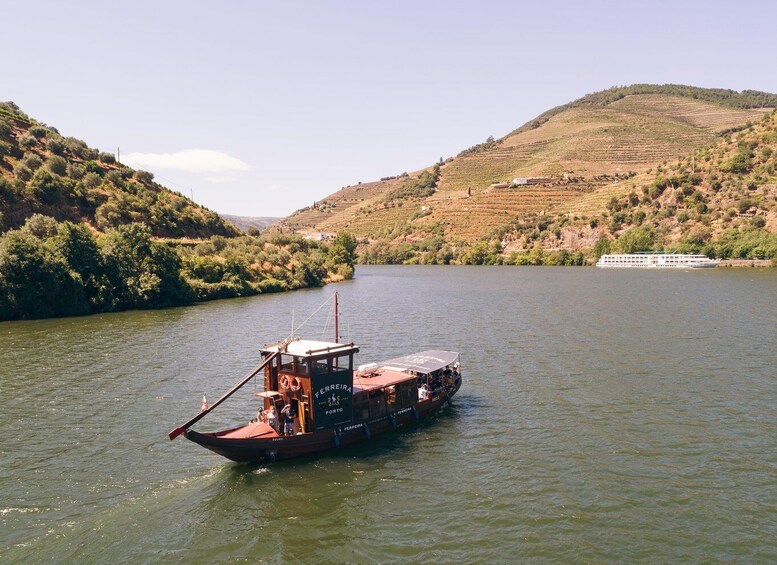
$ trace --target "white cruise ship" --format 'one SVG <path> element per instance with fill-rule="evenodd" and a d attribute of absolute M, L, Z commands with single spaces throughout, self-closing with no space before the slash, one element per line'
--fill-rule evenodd
<path fill-rule="evenodd" d="M 707 268 L 715 267 L 720 263 L 720 259 L 710 259 L 704 255 L 698 255 L 655 253 L 637 253 L 633 254 L 610 254 L 602 255 L 595 267 L 610 268 L 677 268 L 684 269 Z"/>

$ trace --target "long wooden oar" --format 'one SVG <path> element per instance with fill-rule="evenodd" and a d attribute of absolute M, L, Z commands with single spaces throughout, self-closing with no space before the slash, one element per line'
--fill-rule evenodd
<path fill-rule="evenodd" d="M 236 385 L 226 393 L 210 407 L 202 411 L 196 416 L 191 419 L 184 424 L 174 429 L 168 434 L 171 441 L 187 430 L 191 426 L 197 422 L 228 398 L 244 385 L 275 358 L 280 352 L 275 352 L 268 357 L 259 365 L 249 373 Z"/>

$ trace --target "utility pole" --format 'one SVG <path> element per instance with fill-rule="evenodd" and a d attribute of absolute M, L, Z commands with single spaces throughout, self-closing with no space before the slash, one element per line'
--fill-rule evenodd
<path fill-rule="evenodd" d="M 120 153 L 120 149 L 121 148 L 117 147 L 117 162 L 120 163 L 121 163 Z"/>

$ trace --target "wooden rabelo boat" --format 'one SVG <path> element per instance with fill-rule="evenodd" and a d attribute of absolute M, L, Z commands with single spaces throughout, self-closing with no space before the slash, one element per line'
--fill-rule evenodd
<path fill-rule="evenodd" d="M 462 384 L 459 352 L 429 350 L 354 369 L 354 356 L 360 349 L 353 343 L 315 341 L 296 338 L 264 346 L 261 351 L 262 362 L 209 408 L 205 407 L 198 415 L 169 433 L 170 440 L 182 434 L 188 439 L 233 461 L 261 463 L 288 459 L 363 442 L 378 434 L 415 423 L 440 408 L 454 396 Z M 284 423 L 278 418 L 279 425 L 274 426 L 260 419 L 234 428 L 212 432 L 200 432 L 190 429 L 194 424 L 223 402 L 263 370 L 265 391 L 257 393 L 263 410 L 268 411 L 272 408 L 278 416 L 288 404 L 295 414 L 288 434 L 284 434 Z"/>

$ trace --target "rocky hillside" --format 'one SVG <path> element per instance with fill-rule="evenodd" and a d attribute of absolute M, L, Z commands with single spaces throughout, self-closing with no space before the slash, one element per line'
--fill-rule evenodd
<path fill-rule="evenodd" d="M 63 136 L 54 128 L 38 122 L 26 115 L 12 102 L 0 103 L 0 232 L 19 227 L 32 215 L 38 213 L 63 221 L 84 222 L 100 232 L 132 222 L 144 222 L 155 236 L 202 238 L 215 235 L 234 236 L 238 231 L 215 213 L 197 204 L 183 195 L 169 190 L 154 182 L 152 173 L 133 169 L 116 162 L 115 156 L 89 147 L 79 139 Z"/>
<path fill-rule="evenodd" d="M 538 237 L 529 240 L 519 227 L 537 220 L 569 213 L 574 218 L 601 216 L 613 196 L 620 197 L 652 179 L 659 166 L 663 167 L 697 151 L 710 151 L 723 139 L 736 139 L 730 133 L 759 121 L 777 105 L 777 95 L 752 91 L 739 92 L 672 85 L 634 85 L 596 93 L 553 109 L 498 140 L 490 139 L 422 171 L 392 175 L 379 181 L 346 187 L 308 208 L 299 211 L 280 223 L 281 227 L 307 232 L 332 232 L 346 228 L 370 243 L 367 256 L 377 248 L 390 251 L 384 260 L 417 260 L 433 252 L 458 259 L 477 242 L 491 242 L 515 252 L 534 244 L 577 251 L 591 250 L 600 233 L 593 231 L 565 239 Z"/>

